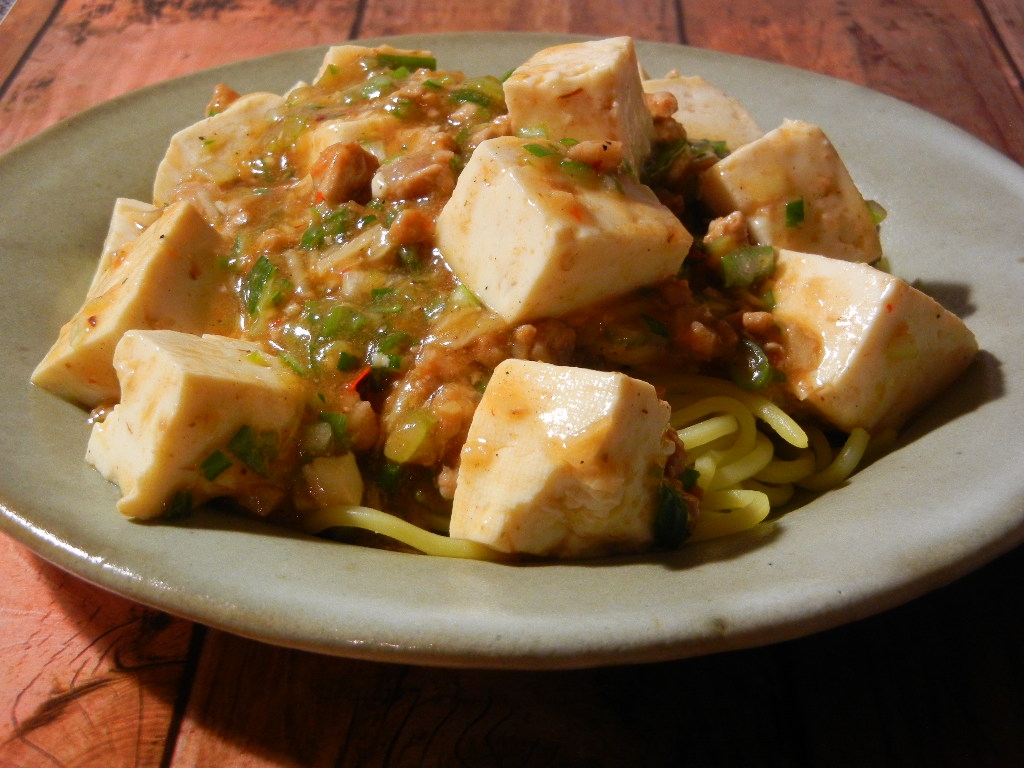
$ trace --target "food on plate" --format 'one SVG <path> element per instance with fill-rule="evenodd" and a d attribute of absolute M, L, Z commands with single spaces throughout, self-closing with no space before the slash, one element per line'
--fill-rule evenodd
<path fill-rule="evenodd" d="M 962 321 L 915 288 L 880 268 L 882 207 L 864 197 L 822 128 L 794 119 L 765 134 L 740 103 L 695 74 L 646 79 L 630 38 L 620 37 L 545 48 L 503 78 L 443 70 L 429 51 L 347 45 L 331 47 L 313 81 L 278 94 L 215 89 L 206 117 L 175 134 L 155 176 L 152 201 L 118 200 L 86 300 L 33 373 L 33 383 L 92 411 L 86 460 L 121 489 L 120 512 L 140 520 L 189 514 L 197 505 L 220 502 L 303 530 L 352 541 L 458 558 L 585 557 L 674 547 L 755 527 L 802 489 L 816 493 L 842 484 L 869 455 L 970 364 L 978 345 Z"/>

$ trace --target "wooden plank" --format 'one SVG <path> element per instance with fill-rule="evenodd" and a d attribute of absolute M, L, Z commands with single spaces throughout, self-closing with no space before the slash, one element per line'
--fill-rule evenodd
<path fill-rule="evenodd" d="M 905 0 L 899 3 L 832 0 L 797 5 L 787 0 L 746 0 L 724 4 L 685 3 L 684 25 L 690 44 L 784 63 L 854 81 L 918 105 L 963 128 L 1019 162 L 1024 162 L 1024 98 L 1005 78 L 992 75 L 1006 65 L 1004 49 L 976 5 L 955 0 Z"/>
<path fill-rule="evenodd" d="M 1016 84 L 1019 93 L 1024 93 L 1024 4 L 1017 0 L 979 0 L 979 4 L 984 10 L 992 26 L 994 32 L 998 37 L 1007 54 L 1008 61 L 1003 74 L 1008 81 Z"/>
<path fill-rule="evenodd" d="M 369 37 L 417 32 L 468 31 L 538 31 L 588 34 L 598 36 L 628 35 L 641 39 L 680 42 L 677 4 L 668 0 L 631 0 L 627 5 L 615 5 L 599 0 L 565 0 L 561 2 L 546 0 L 531 0 L 488 2 L 482 3 L 477 0 L 454 0 L 442 3 L 412 3 L 407 0 L 382 0 L 368 3 L 358 30 L 358 35 Z"/>
<path fill-rule="evenodd" d="M 18 65 L 27 54 L 35 40 L 45 27 L 58 4 L 58 0 L 40 0 L 36 2 L 16 2 L 0 25 L 0 96 L 4 91 L 7 84 Z"/>
<path fill-rule="evenodd" d="M 653 754 L 645 729 L 635 729 L 626 714 L 626 701 L 608 697 L 601 687 L 601 676 L 580 672 L 539 673 L 434 669 L 351 661 L 274 648 L 221 633 L 210 633 L 171 768 L 204 765 L 247 768 L 343 766 L 633 765 L 636 757 Z M 655 735 L 671 741 L 676 729 L 665 727 Z"/>
<path fill-rule="evenodd" d="M 286 9 L 254 0 L 202 3 L 111 3 L 104 0 L 68 0 L 43 36 L 0 101 L 0 152 L 61 119 L 114 96 L 191 71 L 266 53 L 346 40 L 351 35 L 358 0 L 291 3 Z"/>
<path fill-rule="evenodd" d="M 5 585 L 0 600 L 0 708 L 7 716 L 0 719 L 0 766 L 61 765 L 123 767 L 160 765 L 185 667 L 192 625 L 87 585 L 43 562 L 7 536 L 0 536 L 0 581 Z"/>
<path fill-rule="evenodd" d="M 706 765 L 947 765 L 954 754 L 966 765 L 1020 765 L 1024 759 L 1024 700 L 1019 695 L 1024 663 L 1017 649 L 1024 640 L 1024 617 L 1006 596 L 1020 589 L 1024 549 L 1003 558 L 962 581 L 900 609 L 849 626 L 783 644 L 675 662 L 583 671 L 539 672 L 434 669 L 353 661 L 276 648 L 218 632 L 210 632 L 171 768 L 212 765 L 224 768 L 493 765 L 539 766 Z"/>

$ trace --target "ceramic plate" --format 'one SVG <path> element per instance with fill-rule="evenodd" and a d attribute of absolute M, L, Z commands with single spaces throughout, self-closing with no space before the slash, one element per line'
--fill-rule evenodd
<path fill-rule="evenodd" d="M 43 557 L 92 582 L 146 604 L 232 632 L 282 645 L 359 658 L 441 665 L 554 668 L 679 658 L 789 639 L 870 615 L 943 585 L 1016 545 L 1024 538 L 1024 487 L 1016 445 L 1024 411 L 1024 338 L 1018 320 L 1024 297 L 1020 213 L 1024 208 L 1024 170 L 963 132 L 906 104 L 841 81 L 753 60 L 663 44 L 639 45 L 643 65 L 655 77 L 671 69 L 703 76 L 745 103 L 766 130 L 788 117 L 816 122 L 831 136 L 866 196 L 881 201 L 890 212 L 882 236 L 893 269 L 965 317 L 984 350 L 966 376 L 911 425 L 895 451 L 856 475 L 850 483 L 746 534 L 686 548 L 669 556 L 521 566 L 447 560 L 332 544 L 234 517 L 202 512 L 186 524 L 141 524 L 123 519 L 114 509 L 117 491 L 82 461 L 89 428 L 81 411 L 29 385 L 29 374 L 81 300 L 94 267 L 115 196 L 148 198 L 152 176 L 172 132 L 199 118 L 213 86 L 223 81 L 237 90 L 282 90 L 316 72 L 323 50 L 304 50 L 241 63 L 167 82 L 100 106 L 49 130 L 0 158 L 0 250 L 5 298 L 0 308 L 8 355 L 0 372 L 0 507 L 3 528 Z M 434 50 L 442 66 L 478 74 L 502 74 L 536 50 L 564 38 L 533 35 L 470 35 L 407 37 L 397 45 Z"/>

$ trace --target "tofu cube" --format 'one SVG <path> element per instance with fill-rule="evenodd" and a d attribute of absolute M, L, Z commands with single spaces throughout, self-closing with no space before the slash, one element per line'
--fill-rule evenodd
<path fill-rule="evenodd" d="M 419 49 L 398 49 L 388 45 L 373 47 L 347 44 L 330 47 L 327 51 L 315 79 L 315 83 L 320 84 L 326 82 L 334 89 L 348 82 L 356 82 L 366 77 L 366 68 L 362 65 L 363 60 L 380 55 L 412 60 L 419 59 L 426 61 L 434 58 L 430 51 Z"/>
<path fill-rule="evenodd" d="M 371 110 L 357 116 L 326 120 L 313 126 L 298 137 L 294 154 L 294 163 L 299 174 L 308 172 L 321 152 L 331 145 L 340 142 L 358 142 L 382 161 L 401 151 L 408 140 L 408 134 L 414 131 L 422 132 L 422 128 L 383 110 Z M 390 46 L 370 47 L 355 45 L 332 46 L 327 52 L 314 82 L 336 90 L 359 85 L 367 80 L 369 71 L 364 63 L 378 56 L 395 57 L 399 60 L 433 61 L 433 55 L 430 51 L 414 49 L 397 49 Z"/>
<path fill-rule="evenodd" d="M 170 207 L 134 240 L 102 257 L 83 306 L 61 330 L 57 340 L 32 374 L 32 382 L 62 397 L 90 408 L 119 399 L 119 387 L 112 363 L 115 346 L 128 329 L 169 328 L 194 333 L 210 330 L 217 312 L 215 296 L 225 290 L 225 274 L 217 264 L 216 256 L 230 250 L 230 241 L 208 225 L 192 205 L 184 201 Z"/>
<path fill-rule="evenodd" d="M 972 333 L 959 318 L 907 282 L 865 264 L 846 262 L 817 255 L 780 250 L 771 288 L 775 301 L 774 316 L 782 331 L 788 358 L 784 370 L 788 391 L 828 422 L 847 432 L 858 426 L 874 433 L 899 428 L 917 411 L 961 374 L 975 356 L 977 343 Z"/>
<path fill-rule="evenodd" d="M 522 134 L 540 135 L 553 140 L 568 138 L 579 140 L 616 140 L 622 142 L 626 157 L 638 173 L 650 151 L 653 134 L 653 120 L 645 102 L 639 66 L 633 42 L 628 36 L 560 45 L 541 50 L 512 72 L 504 82 L 504 92 L 512 131 Z"/>
<path fill-rule="evenodd" d="M 163 214 L 162 209 L 148 203 L 127 198 L 118 198 L 115 203 L 97 267 L 89 291 L 94 290 L 110 271 L 110 264 L 116 260 L 123 258 L 123 251 Z"/>
<path fill-rule="evenodd" d="M 578 180 L 564 170 L 555 157 L 537 157 L 528 150 L 529 141 L 513 137 L 501 137 L 481 142 L 460 176 L 452 196 L 437 219 L 437 245 L 453 271 L 489 308 L 510 322 L 561 315 L 575 309 L 676 275 L 688 251 L 693 239 L 676 217 L 660 203 L 652 191 L 629 175 Z"/>
<path fill-rule="evenodd" d="M 251 343 L 221 336 L 199 336 L 168 330 L 128 331 L 117 347 L 114 363 L 120 380 L 122 399 L 103 420 L 93 425 L 85 457 L 106 479 L 119 485 L 122 495 L 116 507 L 126 516 L 147 520 L 163 515 L 179 493 L 188 493 L 196 505 L 212 498 L 229 497 L 258 514 L 268 513 L 282 498 L 281 478 L 292 470 L 295 460 L 291 446 L 304 409 L 305 395 L 301 380 L 276 358 L 265 356 Z"/>
<path fill-rule="evenodd" d="M 274 122 L 275 113 L 285 105 L 285 97 L 262 91 L 241 96 L 222 111 L 201 120 L 175 133 L 157 170 L 152 191 L 155 205 L 166 206 L 175 200 L 175 189 L 182 181 L 197 178 L 221 185 L 236 181 L 243 174 L 247 162 L 260 156 L 262 152 L 260 141 Z"/>
<path fill-rule="evenodd" d="M 477 541 L 504 552 L 571 558 L 645 549 L 652 546 L 654 521 L 666 458 L 674 449 L 666 438 L 670 409 L 650 384 L 620 374 L 511 359 L 497 366 L 475 413 L 461 457 L 450 530 L 452 537 Z"/>
<path fill-rule="evenodd" d="M 688 139 L 692 141 L 705 140 L 724 142 L 729 150 L 733 151 L 761 137 L 763 132 L 751 115 L 740 102 L 699 76 L 674 76 L 643 81 L 643 89 L 650 94 L 666 92 L 675 97 L 678 107 L 673 116 L 684 127 Z"/>
<path fill-rule="evenodd" d="M 878 227 L 870 210 L 834 146 L 819 127 L 806 122 L 787 120 L 783 125 L 735 151 L 712 166 L 701 175 L 700 194 L 715 215 L 723 217 L 737 210 L 744 214 L 752 238 L 759 244 L 818 254 L 848 261 L 873 262 L 882 256 Z M 802 220 L 793 221 L 787 214 L 789 204 L 802 206 Z"/>

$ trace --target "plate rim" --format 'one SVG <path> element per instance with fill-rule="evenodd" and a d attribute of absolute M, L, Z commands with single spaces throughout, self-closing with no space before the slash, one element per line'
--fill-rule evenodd
<path fill-rule="evenodd" d="M 167 585 L 161 586 L 143 574 L 118 572 L 114 558 L 76 551 L 74 542 L 57 540 L 7 503 L 7 489 L 0 487 L 0 527 L 44 559 L 92 583 L 152 607 L 231 632 L 280 645 L 348 657 L 434 665 L 518 668 L 561 668 L 667 660 L 787 640 L 871 615 L 953 581 L 1024 541 L 1024 520 L 1008 521 L 1003 535 L 977 542 L 966 557 L 960 557 L 939 572 L 934 569 L 918 572 L 913 579 L 883 588 L 877 586 L 847 603 L 779 624 L 757 625 L 733 632 L 712 620 L 683 641 L 660 635 L 617 636 L 615 643 L 526 645 L 484 637 L 488 631 L 481 627 L 475 651 L 441 647 L 429 637 L 397 647 L 386 637 L 340 637 L 324 633 L 315 638 L 294 635 L 268 617 L 242 617 L 231 612 L 238 606 L 213 594 L 199 601 Z M 60 136 L 119 111 L 126 104 L 191 86 L 223 72 L 275 62 L 291 62 L 327 49 L 321 45 L 294 49 L 212 67 L 138 89 L 68 117 L 0 155 L 0 172 Z M 776 63 L 677 44 L 637 40 L 642 57 L 645 50 L 664 49 L 687 52 L 699 58 L 792 73 L 793 77 L 814 79 L 851 92 L 861 92 L 896 105 L 900 111 L 912 112 L 952 135 L 962 134 L 970 143 L 970 150 L 1001 168 L 1013 163 L 1018 183 L 1024 184 L 1024 178 L 1015 162 L 959 128 L 923 110 L 854 83 Z M 407 35 L 346 41 L 352 43 L 408 45 L 412 41 L 436 40 L 444 48 L 483 38 L 526 47 L 528 40 L 549 44 L 597 37 L 592 35 L 565 35 L 554 33 L 479 32 Z M 578 570 L 595 566 L 559 564 L 551 567 Z M 473 564 L 469 570 L 490 569 L 494 564 Z M 502 624 L 503 632 L 515 626 Z M 248 534 L 253 526 L 242 525 Z M 618 566 L 600 565 L 613 570 Z"/>

